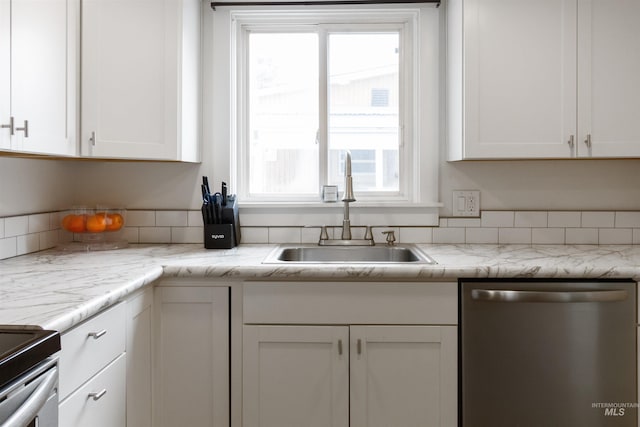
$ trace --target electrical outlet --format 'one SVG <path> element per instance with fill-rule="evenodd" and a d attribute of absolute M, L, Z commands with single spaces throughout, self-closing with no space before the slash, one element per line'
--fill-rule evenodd
<path fill-rule="evenodd" d="M 453 201 L 452 216 L 457 217 L 480 217 L 480 191 L 476 190 L 453 190 Z"/>

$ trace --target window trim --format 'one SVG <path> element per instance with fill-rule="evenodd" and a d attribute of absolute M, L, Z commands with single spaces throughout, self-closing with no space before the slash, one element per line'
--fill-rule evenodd
<path fill-rule="evenodd" d="M 439 185 L 440 141 L 444 139 L 445 111 L 444 91 L 445 83 L 445 23 L 444 9 L 427 5 L 415 6 L 404 5 L 391 8 L 381 5 L 368 8 L 372 15 L 390 16 L 410 10 L 418 10 L 418 30 L 413 36 L 420 41 L 420 58 L 413 63 L 420 74 L 420 82 L 416 92 L 415 102 L 420 104 L 421 113 L 416 127 L 420 130 L 420 154 L 412 160 L 416 168 L 412 180 L 420 185 L 414 185 L 413 200 L 406 202 L 372 202 L 358 201 L 352 205 L 352 215 L 373 224 L 438 225 L 438 209 L 444 205 L 439 201 Z M 231 193 L 237 193 L 238 181 L 236 166 L 237 152 L 230 142 L 235 139 L 236 130 L 234 126 L 237 107 L 235 100 L 236 87 L 231 84 L 231 73 L 237 66 L 236 51 L 231 48 L 236 42 L 236 26 L 231 14 L 240 10 L 257 15 L 268 16 L 274 12 L 281 14 L 284 10 L 291 12 L 292 7 L 273 7 L 268 9 L 255 7 L 229 8 L 224 7 L 205 16 L 204 35 L 204 73 L 212 78 L 204 79 L 203 96 L 204 114 L 207 118 L 203 123 L 204 139 L 211 142 L 203 147 L 203 156 L 208 159 L 205 172 L 215 180 L 229 182 Z M 330 222 L 330 218 L 326 218 L 326 212 L 332 212 L 339 206 L 320 202 L 248 202 L 240 198 L 239 202 L 245 226 L 286 225 L 305 225 Z M 348 13 L 350 8 L 332 7 L 334 13 Z M 323 7 L 304 7 L 305 11 L 317 10 L 326 11 Z"/>

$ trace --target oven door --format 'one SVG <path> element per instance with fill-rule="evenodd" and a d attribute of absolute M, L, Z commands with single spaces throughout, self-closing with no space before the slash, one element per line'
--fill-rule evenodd
<path fill-rule="evenodd" d="M 50 359 L 15 380 L 0 391 L 0 427 L 58 427 L 58 401 L 57 394 L 58 374 L 57 359 Z"/>

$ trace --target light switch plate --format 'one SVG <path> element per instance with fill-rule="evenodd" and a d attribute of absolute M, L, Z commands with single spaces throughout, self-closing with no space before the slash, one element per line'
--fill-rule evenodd
<path fill-rule="evenodd" d="M 457 217 L 480 217 L 480 191 L 476 190 L 454 190 L 453 195 L 452 216 Z"/>

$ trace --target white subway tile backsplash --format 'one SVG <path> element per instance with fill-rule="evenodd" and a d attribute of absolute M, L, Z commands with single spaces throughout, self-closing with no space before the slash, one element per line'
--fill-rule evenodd
<path fill-rule="evenodd" d="M 557 212 L 548 212 L 548 227 L 553 228 L 559 227 L 561 228 L 574 227 L 579 228 L 581 225 L 581 213 L 572 211 L 570 212 L 561 211 Z"/>
<path fill-rule="evenodd" d="M 594 228 L 566 228 L 566 235 L 565 244 L 598 244 L 598 229 Z"/>
<path fill-rule="evenodd" d="M 565 228 L 532 228 L 532 244 L 565 244 Z"/>
<path fill-rule="evenodd" d="M 192 227 L 203 227 L 204 223 L 203 221 L 202 212 L 199 210 L 191 210 L 187 212 L 187 226 Z"/>
<path fill-rule="evenodd" d="M 526 227 L 535 228 L 547 227 L 547 219 L 548 215 L 546 211 L 542 212 L 536 211 L 523 211 L 519 212 L 515 212 L 515 216 L 514 227 Z"/>
<path fill-rule="evenodd" d="M 265 244 L 269 243 L 269 229 L 266 227 L 241 227 L 241 242 L 249 244 Z"/>
<path fill-rule="evenodd" d="M 50 230 L 44 231 L 39 233 L 39 240 L 40 250 L 49 249 L 55 247 L 58 243 L 58 234 L 57 230 Z"/>
<path fill-rule="evenodd" d="M 156 224 L 156 212 L 152 210 L 128 210 L 126 213 L 125 225 L 131 227 L 154 227 Z"/>
<path fill-rule="evenodd" d="M 181 227 L 179 226 L 186 227 L 188 223 L 187 217 L 188 219 L 187 211 L 156 211 L 156 227 L 175 227 L 173 226 Z"/>
<path fill-rule="evenodd" d="M 498 228 L 466 228 L 466 243 L 471 244 L 498 244 Z"/>
<path fill-rule="evenodd" d="M 13 217 L 8 217 L 4 219 L 5 228 L 4 229 L 4 237 L 10 237 L 24 235 L 29 233 L 29 216 L 15 216 Z"/>
<path fill-rule="evenodd" d="M 582 218 L 581 227 L 586 228 L 610 228 L 614 227 L 615 223 L 615 212 L 594 212 L 586 211 L 582 213 Z"/>
<path fill-rule="evenodd" d="M 40 249 L 40 239 L 39 234 L 35 233 L 22 235 L 16 237 L 17 249 L 17 255 L 21 255 L 39 251 Z"/>
<path fill-rule="evenodd" d="M 130 243 L 139 243 L 139 228 L 137 227 L 132 227 L 126 226 L 122 231 L 121 238 L 126 241 Z"/>
<path fill-rule="evenodd" d="M 640 212 L 634 212 L 620 211 L 615 213 L 615 228 L 640 228 Z"/>
<path fill-rule="evenodd" d="M 10 237 L 8 238 L 4 238 L 0 239 L 0 259 L 3 259 L 13 257 L 17 255 L 17 237 Z"/>
<path fill-rule="evenodd" d="M 472 227 L 481 227 L 481 222 L 480 218 L 448 218 L 448 227 L 454 228 L 461 227 L 469 228 Z"/>
<path fill-rule="evenodd" d="M 204 225 L 199 227 L 171 227 L 171 243 L 204 243 Z"/>
<path fill-rule="evenodd" d="M 433 231 L 433 243 L 440 244 L 456 244 L 465 243 L 465 228 L 434 228 Z"/>
<path fill-rule="evenodd" d="M 433 228 L 429 227 L 401 227 L 399 230 L 399 242 L 404 243 L 433 243 Z"/>
<path fill-rule="evenodd" d="M 514 218 L 515 216 L 513 211 L 482 211 L 481 214 L 481 227 L 514 227 Z"/>
<path fill-rule="evenodd" d="M 632 244 L 633 240 L 633 229 L 615 228 L 600 228 L 599 231 L 599 238 L 598 243 L 602 245 L 613 244 Z"/>
<path fill-rule="evenodd" d="M 531 228 L 500 228 L 498 231 L 498 243 L 503 244 L 531 244 L 532 238 Z"/>
<path fill-rule="evenodd" d="M 171 227 L 139 227 L 139 243 L 171 243 Z"/>
<path fill-rule="evenodd" d="M 50 213 L 42 213 L 40 214 L 34 214 L 28 216 L 28 229 L 29 233 L 35 233 L 50 230 Z"/>
<path fill-rule="evenodd" d="M 475 244 L 640 244 L 640 211 L 483 211 L 480 218 L 440 218 L 439 227 L 400 227 L 394 226 L 373 228 L 376 243 L 384 245 L 386 236 L 381 233 L 386 230 L 394 229 L 398 243 Z M 203 238 L 201 210 L 127 210 L 125 229 L 119 237 L 131 243 L 181 243 L 202 244 Z M 62 242 L 71 241 L 75 235 L 60 229 L 60 219 L 67 211 L 31 214 L 0 218 L 0 260 L 53 247 Z M 243 227 L 241 242 L 249 244 L 303 243 L 314 244 L 319 240 L 320 229 L 316 228 L 294 227 Z M 328 227 L 329 238 L 340 238 L 341 227 Z M 363 238 L 365 227 L 353 227 L 353 238 Z"/>

